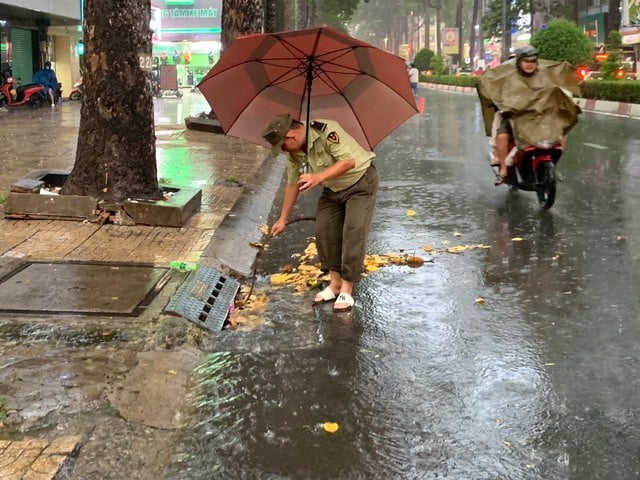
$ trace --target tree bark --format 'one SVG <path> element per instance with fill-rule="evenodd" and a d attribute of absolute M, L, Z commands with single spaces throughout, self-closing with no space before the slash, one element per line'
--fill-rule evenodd
<path fill-rule="evenodd" d="M 304 29 L 308 28 L 308 5 L 306 0 L 296 0 L 296 29 Z"/>
<path fill-rule="evenodd" d="M 605 34 L 605 41 L 608 41 L 608 37 L 611 32 L 620 29 L 621 23 L 620 0 L 609 0 L 608 7 L 608 11 L 606 23 Z"/>
<path fill-rule="evenodd" d="M 153 103 L 150 86 L 151 53 L 150 0 L 85 0 L 84 35 L 85 54 L 83 59 L 85 91 L 83 97 L 76 157 L 74 166 L 62 190 L 61 194 L 94 196 L 102 200 L 118 202 L 130 198 L 159 199 L 162 195 L 158 186 L 156 160 Z"/>
<path fill-rule="evenodd" d="M 476 25 L 480 25 L 480 0 L 474 0 L 473 2 L 472 19 L 470 31 L 470 43 L 469 41 L 470 49 L 470 54 L 469 54 L 472 66 L 475 70 L 474 59 L 477 53 L 477 37 L 480 36 L 480 29 L 476 29 Z"/>
<path fill-rule="evenodd" d="M 264 13 L 262 0 L 223 0 L 222 25 L 222 31 L 221 40 L 223 51 L 236 37 L 252 33 L 261 33 L 263 30 L 263 23 Z"/>

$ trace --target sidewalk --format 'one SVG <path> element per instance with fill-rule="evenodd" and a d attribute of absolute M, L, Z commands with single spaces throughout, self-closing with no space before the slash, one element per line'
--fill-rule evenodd
<path fill-rule="evenodd" d="M 636 119 L 640 119 L 640 104 L 632 104 L 621 102 L 614 102 L 599 100 L 576 98 L 576 103 L 582 108 L 583 112 L 598 114 L 617 116 L 627 118 Z M 454 93 L 470 94 L 477 95 L 476 89 L 472 87 L 465 87 L 440 84 L 436 84 L 421 82 L 420 86 L 428 89 L 446 91 Z"/>
<path fill-rule="evenodd" d="M 0 313 L 0 479 L 28 479 L 51 480 L 66 468 L 73 470 L 72 478 L 159 478 L 171 440 L 184 422 L 189 374 L 205 353 L 196 347 L 206 341 L 206 333 L 183 318 L 167 316 L 161 312 L 185 277 L 177 271 L 138 317 Z M 184 129 L 184 117 L 209 110 L 201 95 L 189 92 L 181 99 L 155 99 L 158 175 L 165 183 L 202 189 L 202 208 L 181 228 L 129 226 L 58 220 L 8 220 L 0 213 L 0 281 L 24 262 L 101 262 L 163 266 L 174 260 L 196 262 L 222 270 L 238 278 L 249 275 L 257 250 L 248 244 L 261 240 L 260 225 L 265 224 L 281 181 L 284 163 L 269 156 L 268 150 L 231 137 Z M 11 184 L 33 169 L 70 170 L 74 162 L 81 103 L 68 101 L 54 110 L 0 112 L 6 125 L 0 137 L 4 150 L 0 175 L 0 195 L 7 196 Z M 110 292 L 89 292 L 96 297 Z"/>

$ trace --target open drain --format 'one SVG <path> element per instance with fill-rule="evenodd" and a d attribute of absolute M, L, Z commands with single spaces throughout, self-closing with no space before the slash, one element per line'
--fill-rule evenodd
<path fill-rule="evenodd" d="M 219 271 L 209 267 L 199 266 L 196 271 L 191 271 L 165 309 L 164 313 L 180 316 L 212 332 L 220 331 L 233 305 L 240 286 L 239 282 L 224 275 Z"/>
<path fill-rule="evenodd" d="M 85 314 L 135 316 L 139 315 L 166 283 L 170 275 L 170 269 L 146 264 L 132 264 L 97 262 L 26 262 L 0 279 L 0 312 L 12 313 Z"/>

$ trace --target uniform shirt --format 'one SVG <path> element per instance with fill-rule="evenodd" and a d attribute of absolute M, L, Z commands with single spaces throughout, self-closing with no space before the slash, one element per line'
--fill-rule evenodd
<path fill-rule="evenodd" d="M 323 182 L 322 186 L 330 189 L 335 192 L 341 191 L 353 185 L 362 177 L 374 158 L 375 154 L 362 148 L 351 136 L 346 133 L 337 121 L 329 120 L 317 120 L 311 122 L 308 135 L 308 154 L 307 159 L 310 173 L 322 172 L 338 161 L 349 159 L 355 160 L 355 166 L 351 169 L 336 178 Z M 299 152 L 293 153 L 287 152 L 287 180 L 290 184 L 298 182 L 300 171 L 305 159 L 305 152 Z"/>
<path fill-rule="evenodd" d="M 419 71 L 417 68 L 413 67 L 408 71 L 409 79 L 410 83 L 418 83 L 419 81 Z"/>

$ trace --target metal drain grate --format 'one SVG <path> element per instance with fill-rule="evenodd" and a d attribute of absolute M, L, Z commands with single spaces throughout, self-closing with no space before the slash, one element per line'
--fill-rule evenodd
<path fill-rule="evenodd" d="M 176 294 L 170 301 L 165 309 L 165 313 L 181 316 L 194 323 L 212 332 L 220 331 L 229 313 L 230 307 L 234 304 L 240 285 L 237 281 L 225 276 L 221 272 L 209 267 L 199 266 L 197 270 L 191 272 L 179 288 Z"/>

